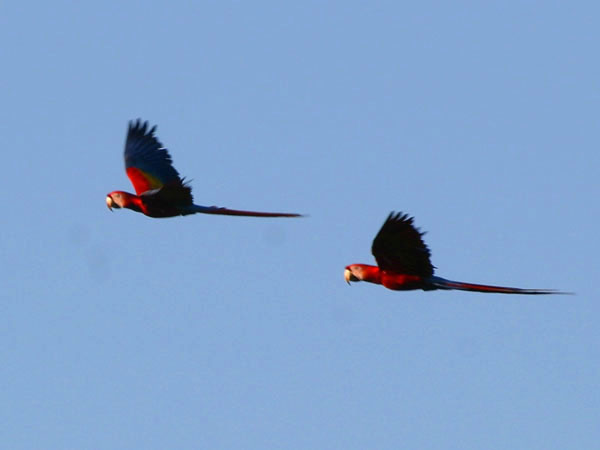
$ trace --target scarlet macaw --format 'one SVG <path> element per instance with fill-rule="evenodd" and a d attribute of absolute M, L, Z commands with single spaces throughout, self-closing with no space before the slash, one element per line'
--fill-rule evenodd
<path fill-rule="evenodd" d="M 198 213 L 243 216 L 266 217 L 299 217 L 301 214 L 245 211 L 235 210 L 213 206 L 209 207 L 194 205 L 190 186 L 179 174 L 172 164 L 172 160 L 167 150 L 155 136 L 156 126 L 148 129 L 148 122 L 141 122 L 138 118 L 136 122 L 130 121 L 125 146 L 124 155 L 126 172 L 134 187 L 137 195 L 121 191 L 113 191 L 107 195 L 106 202 L 109 209 L 116 208 L 127 208 L 154 218 L 171 217 Z"/>
<path fill-rule="evenodd" d="M 372 245 L 372 252 L 378 265 L 354 264 L 345 267 L 344 277 L 347 283 L 361 281 L 380 284 L 391 290 L 412 290 L 421 289 L 426 291 L 441 289 L 447 290 L 451 289 L 492 293 L 517 294 L 566 294 L 555 290 L 525 289 L 485 285 L 453 281 L 434 276 L 434 267 L 430 261 L 430 251 L 422 239 L 423 233 L 413 226 L 413 218 L 405 214 L 392 212 L 388 217 L 375 238 Z"/>

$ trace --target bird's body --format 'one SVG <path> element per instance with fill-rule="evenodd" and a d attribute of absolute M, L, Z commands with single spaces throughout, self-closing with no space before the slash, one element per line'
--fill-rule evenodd
<path fill-rule="evenodd" d="M 120 191 L 113 191 L 107 195 L 106 200 L 108 208 L 126 208 L 154 218 L 163 218 L 200 213 L 211 214 L 262 217 L 298 217 L 302 215 L 293 213 L 278 213 L 235 210 L 213 206 L 208 207 L 194 204 L 190 186 L 179 174 L 173 166 L 171 157 L 155 135 L 156 127 L 148 128 L 148 123 L 139 121 L 129 123 L 124 155 L 126 172 L 135 189 L 136 194 Z"/>
<path fill-rule="evenodd" d="M 377 266 L 364 264 L 353 264 L 346 266 L 344 275 L 347 282 L 365 281 L 376 284 L 380 284 L 391 290 L 460 290 L 493 293 L 518 294 L 559 294 L 564 292 L 544 289 L 526 289 L 459 282 L 445 279 L 434 275 L 434 268 L 430 260 L 430 251 L 422 239 L 423 234 L 413 224 L 413 218 L 401 213 L 396 214 L 392 212 L 373 241 L 372 252 L 378 264 Z"/>

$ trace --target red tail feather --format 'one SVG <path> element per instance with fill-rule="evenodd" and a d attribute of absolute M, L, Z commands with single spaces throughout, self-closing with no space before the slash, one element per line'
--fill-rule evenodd
<path fill-rule="evenodd" d="M 477 284 L 460 282 L 448 280 L 438 277 L 432 277 L 430 281 L 431 286 L 437 289 L 449 289 L 469 291 L 491 293 L 514 294 L 542 295 L 549 294 L 573 294 L 571 293 L 548 289 L 528 289 L 508 287 Z"/>
<path fill-rule="evenodd" d="M 259 217 L 302 217 L 302 214 L 292 213 L 282 213 L 264 212 L 260 212 L 237 210 L 214 206 L 210 207 L 206 207 L 197 205 L 193 205 L 189 209 L 188 214 L 198 213 L 222 215 L 240 216 Z"/>

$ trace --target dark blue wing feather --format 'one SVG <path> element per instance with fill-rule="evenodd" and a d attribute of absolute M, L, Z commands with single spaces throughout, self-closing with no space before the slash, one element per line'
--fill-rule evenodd
<path fill-rule="evenodd" d="M 138 195 L 149 190 L 161 188 L 165 185 L 181 185 L 182 181 L 177 170 L 173 167 L 171 157 L 166 149 L 155 135 L 156 125 L 149 129 L 148 122 L 136 121 L 130 121 L 125 146 L 124 155 L 126 171 Z"/>

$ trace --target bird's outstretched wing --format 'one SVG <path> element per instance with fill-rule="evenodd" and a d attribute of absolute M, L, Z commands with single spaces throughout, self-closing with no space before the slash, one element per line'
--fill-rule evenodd
<path fill-rule="evenodd" d="M 430 251 L 422 239 L 423 234 L 413 224 L 413 218 L 405 214 L 391 212 L 372 243 L 372 252 L 380 269 L 392 271 L 399 273 L 426 277 L 434 275 L 434 267 L 430 261 Z"/>
<path fill-rule="evenodd" d="M 124 155 L 126 172 L 134 187 L 137 195 L 152 190 L 160 189 L 164 186 L 183 187 L 183 181 L 172 164 L 171 156 L 154 134 L 156 126 L 149 128 L 148 122 L 136 121 L 130 121 L 125 146 Z"/>

